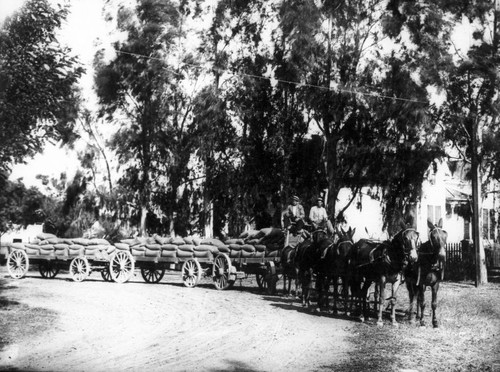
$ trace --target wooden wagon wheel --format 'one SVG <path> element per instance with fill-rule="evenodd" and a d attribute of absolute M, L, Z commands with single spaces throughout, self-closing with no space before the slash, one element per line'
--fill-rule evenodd
<path fill-rule="evenodd" d="M 116 251 L 113 255 L 110 262 L 110 271 L 111 277 L 115 282 L 120 283 L 124 283 L 128 281 L 133 275 L 135 266 L 133 258 L 130 252 L 124 251 Z"/>
<path fill-rule="evenodd" d="M 104 267 L 103 268 L 101 271 L 101 276 L 103 280 L 107 282 L 111 282 L 112 280 L 111 275 L 109 269 L 109 265 L 108 265 Z"/>
<path fill-rule="evenodd" d="M 58 267 L 50 261 L 41 261 L 39 265 L 39 271 L 42 277 L 44 278 L 51 279 L 55 277 L 58 273 L 59 271 L 59 267 Z"/>
<path fill-rule="evenodd" d="M 266 289 L 267 285 L 266 281 L 265 280 L 266 274 L 264 273 L 256 273 L 256 278 L 257 284 L 260 290 L 262 290 Z"/>
<path fill-rule="evenodd" d="M 182 279 L 185 286 L 191 288 L 195 287 L 197 285 L 201 278 L 202 273 L 202 269 L 200 264 L 197 260 L 193 259 L 189 259 L 184 262 L 181 269 Z"/>
<path fill-rule="evenodd" d="M 156 283 L 160 282 L 163 277 L 165 273 L 165 269 L 163 268 L 158 268 L 154 266 L 149 267 L 141 268 L 141 274 L 144 280 L 148 283 Z"/>
<path fill-rule="evenodd" d="M 80 282 L 86 279 L 90 274 L 90 266 L 86 257 L 76 257 L 71 261 L 69 271 L 73 281 Z"/>
<path fill-rule="evenodd" d="M 275 264 L 273 261 L 270 261 L 266 263 L 266 274 L 265 281 L 267 285 L 267 292 L 270 294 L 275 294 L 276 292 L 276 286 L 278 279 L 278 277 Z"/>
<path fill-rule="evenodd" d="M 10 276 L 15 279 L 19 279 L 26 275 L 29 267 L 29 260 L 28 256 L 24 250 L 15 249 L 8 255 L 7 262 L 7 268 Z"/>
<path fill-rule="evenodd" d="M 223 290 L 229 288 L 233 283 L 234 285 L 234 280 L 230 281 L 230 274 L 233 270 L 232 269 L 231 261 L 227 255 L 223 253 L 217 255 L 214 261 L 212 273 L 215 287 L 219 290 Z"/>

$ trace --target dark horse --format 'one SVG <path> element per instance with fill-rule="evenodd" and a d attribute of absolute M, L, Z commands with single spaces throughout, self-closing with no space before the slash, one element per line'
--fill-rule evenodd
<path fill-rule="evenodd" d="M 362 305 L 362 309 L 360 318 L 362 322 L 368 315 L 366 310 L 367 306 L 367 292 L 372 283 L 378 284 L 379 292 L 377 298 L 375 299 L 378 303 L 378 316 L 377 325 L 382 326 L 383 324 L 382 318 L 383 306 L 385 299 L 385 289 L 386 283 L 392 283 L 392 295 L 390 298 L 392 306 L 391 319 L 393 325 L 397 325 L 395 314 L 395 307 L 397 291 L 403 279 L 403 272 L 408 264 L 417 260 L 417 247 L 419 236 L 418 232 L 404 223 L 401 223 L 402 230 L 395 235 L 392 240 L 382 242 L 363 239 L 357 242 L 352 250 L 351 265 L 353 272 L 353 287 L 354 291 L 353 296 L 356 296 L 358 300 L 358 305 Z"/>
<path fill-rule="evenodd" d="M 442 218 L 436 226 L 429 221 L 427 221 L 430 230 L 429 235 L 429 240 L 421 245 L 418 251 L 418 261 L 409 265 L 405 271 L 406 284 L 408 289 L 410 302 L 409 313 L 410 322 L 415 323 L 413 308 L 414 297 L 417 297 L 417 320 L 420 310 L 420 325 L 425 327 L 424 316 L 425 305 L 424 294 L 427 286 L 431 287 L 432 295 L 432 323 L 434 328 L 438 328 L 438 323 L 436 315 L 437 302 L 437 298 L 440 282 L 444 276 L 444 268 L 446 260 L 446 244 L 448 233 L 442 229 Z"/>
<path fill-rule="evenodd" d="M 310 290 L 312 289 L 313 275 L 313 269 L 319 257 L 319 252 L 314 248 L 313 242 L 326 237 L 326 232 L 323 230 L 315 230 L 310 238 L 302 242 L 296 247 L 296 251 L 294 263 L 298 270 L 298 279 L 301 284 L 302 290 L 301 296 L 302 302 L 302 306 L 310 306 Z"/>
<path fill-rule="evenodd" d="M 290 296 L 291 292 L 292 281 L 294 281 L 295 291 L 295 295 L 298 296 L 299 269 L 295 258 L 297 253 L 297 247 L 299 245 L 310 237 L 310 233 L 304 229 L 304 223 L 299 220 L 296 224 L 292 225 L 290 229 L 287 232 L 287 238 L 286 243 L 281 255 L 281 260 L 283 279 L 284 284 L 283 289 L 285 296 Z"/>
<path fill-rule="evenodd" d="M 349 230 L 335 229 L 339 239 L 334 243 L 332 239 L 327 238 L 317 241 L 312 244 L 317 244 L 317 248 L 322 255 L 316 265 L 315 270 L 317 276 L 316 287 L 318 294 L 318 307 L 328 309 L 329 303 L 328 295 L 330 286 L 333 282 L 333 312 L 338 313 L 337 302 L 339 299 L 339 279 L 342 280 L 341 292 L 345 311 L 347 312 L 349 275 L 350 275 L 349 264 L 350 250 L 354 247 L 353 237 L 355 230 L 349 228 Z"/>

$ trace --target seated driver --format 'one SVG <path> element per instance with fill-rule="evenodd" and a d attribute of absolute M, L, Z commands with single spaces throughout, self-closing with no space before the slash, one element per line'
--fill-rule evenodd
<path fill-rule="evenodd" d="M 323 199 L 320 197 L 318 197 L 316 205 L 312 207 L 310 211 L 309 218 L 313 226 L 313 230 L 322 229 L 326 229 L 329 234 L 333 235 L 334 231 L 333 226 L 329 220 L 327 214 L 326 210 L 323 205 Z"/>

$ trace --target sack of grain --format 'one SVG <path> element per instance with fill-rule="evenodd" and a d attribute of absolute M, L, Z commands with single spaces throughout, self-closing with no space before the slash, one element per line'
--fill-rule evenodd
<path fill-rule="evenodd" d="M 189 251 L 177 250 L 177 257 L 180 258 L 192 258 L 194 256 L 194 252 L 193 251 Z"/>
<path fill-rule="evenodd" d="M 185 244 L 183 245 L 178 245 L 177 247 L 178 251 L 193 252 L 195 246 L 193 245 Z"/>
<path fill-rule="evenodd" d="M 161 250 L 161 257 L 175 258 L 177 255 L 177 254 L 176 250 Z"/>
<path fill-rule="evenodd" d="M 164 251 L 164 250 L 167 251 L 174 251 L 174 252 L 176 251 L 178 246 L 173 244 L 165 244 L 161 246 L 161 250 Z"/>

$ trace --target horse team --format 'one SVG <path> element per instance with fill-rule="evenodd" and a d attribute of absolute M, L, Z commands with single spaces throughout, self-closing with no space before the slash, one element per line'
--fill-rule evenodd
<path fill-rule="evenodd" d="M 338 302 L 342 303 L 346 315 L 356 312 L 360 314 L 360 320 L 364 321 L 369 315 L 367 304 L 368 291 L 371 285 L 375 283 L 375 308 L 377 312 L 377 325 L 383 326 L 382 318 L 384 305 L 386 298 L 386 284 L 391 283 L 392 294 L 388 299 L 391 309 L 391 320 L 393 325 L 397 325 L 395 309 L 397 290 L 401 284 L 406 283 L 410 301 L 409 313 L 410 321 L 415 323 L 415 315 L 413 311 L 413 302 L 417 299 L 416 316 L 421 326 L 425 326 L 424 317 L 425 302 L 424 295 L 427 286 L 432 289 L 432 325 L 438 327 L 436 312 L 439 283 L 443 279 L 447 233 L 442 227 L 442 220 L 436 225 L 428 221 L 429 240 L 421 244 L 418 231 L 406 224 L 401 222 L 401 229 L 392 239 L 385 241 L 362 239 L 356 242 L 352 241 L 355 230 L 337 229 L 333 237 L 328 236 L 325 230 L 319 229 L 312 232 L 309 236 L 294 247 L 288 247 L 283 250 L 282 261 L 285 294 L 291 294 L 291 281 L 295 278 L 295 287 L 297 295 L 297 280 L 301 285 L 302 306 L 311 306 L 311 290 L 315 288 L 317 295 L 317 304 L 319 309 L 329 309 L 329 289 L 333 284 L 333 312 L 338 313 Z"/>

